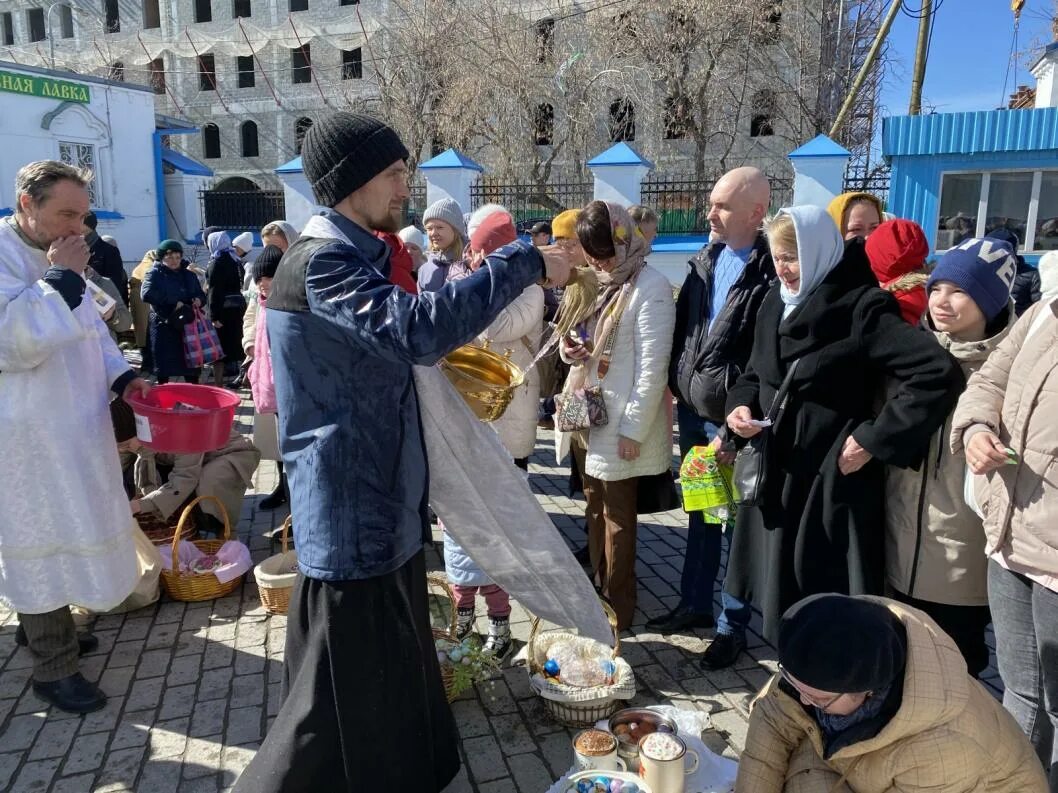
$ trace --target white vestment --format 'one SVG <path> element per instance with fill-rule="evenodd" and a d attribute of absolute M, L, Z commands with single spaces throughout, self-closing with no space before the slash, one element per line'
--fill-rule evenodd
<path fill-rule="evenodd" d="M 134 521 L 124 489 L 109 409 L 110 385 L 130 370 L 88 294 L 72 312 L 61 295 L 41 280 L 49 265 L 44 252 L 25 243 L 7 220 L 0 220 L 0 449 L 0 602 L 22 613 L 45 613 L 73 603 L 101 612 L 120 604 L 134 589 L 138 576 L 133 530 Z"/>

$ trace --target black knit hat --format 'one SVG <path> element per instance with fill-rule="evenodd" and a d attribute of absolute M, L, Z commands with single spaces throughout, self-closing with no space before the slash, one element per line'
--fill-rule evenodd
<path fill-rule="evenodd" d="M 394 130 L 379 120 L 367 115 L 347 112 L 338 112 L 316 121 L 306 134 L 302 149 L 302 165 L 317 200 L 322 206 L 333 207 L 398 160 L 405 160 L 410 154 Z"/>
<path fill-rule="evenodd" d="M 137 433 L 134 412 L 127 402 L 119 397 L 110 401 L 110 411 L 116 442 L 122 443 L 136 437 Z"/>
<path fill-rule="evenodd" d="M 906 631 L 898 618 L 882 602 L 836 594 L 820 594 L 803 599 L 786 611 L 779 626 L 778 653 L 780 663 L 796 679 L 818 690 L 836 693 L 859 693 L 883 689 L 903 674 L 907 655 Z"/>
<path fill-rule="evenodd" d="M 265 277 L 274 278 L 278 268 L 280 260 L 283 255 L 283 251 L 275 245 L 268 245 L 254 261 L 251 268 L 252 277 L 255 284 Z"/>

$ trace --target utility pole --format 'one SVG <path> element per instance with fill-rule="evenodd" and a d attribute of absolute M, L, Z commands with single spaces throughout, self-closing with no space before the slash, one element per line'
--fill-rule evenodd
<path fill-rule="evenodd" d="M 841 107 L 829 132 L 829 137 L 836 139 L 848 116 L 855 102 L 857 96 L 875 64 L 882 47 L 895 20 L 902 7 L 903 0 L 892 0 L 890 7 L 881 25 L 862 66 L 856 76 L 845 100 Z"/>
<path fill-rule="evenodd" d="M 921 111 L 921 99 L 926 67 L 933 11 L 933 0 L 921 0 L 920 18 L 909 108 L 909 115 L 919 115 Z"/>

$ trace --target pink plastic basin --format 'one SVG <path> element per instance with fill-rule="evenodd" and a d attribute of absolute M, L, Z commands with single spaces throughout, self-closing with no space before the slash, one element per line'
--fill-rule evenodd
<path fill-rule="evenodd" d="M 221 448 L 227 444 L 240 398 L 232 392 L 216 387 L 183 383 L 174 383 L 156 386 L 144 397 L 138 393 L 127 399 L 137 418 L 137 435 L 140 441 L 156 451 L 180 454 L 203 453 Z M 173 409 L 177 402 L 200 409 L 192 412 Z"/>

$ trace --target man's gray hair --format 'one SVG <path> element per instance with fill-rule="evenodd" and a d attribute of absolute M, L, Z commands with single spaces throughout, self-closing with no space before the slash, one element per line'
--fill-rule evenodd
<path fill-rule="evenodd" d="M 643 205 L 633 205 L 627 209 L 630 216 L 637 225 L 644 223 L 658 223 L 658 214 L 652 209 Z"/>
<path fill-rule="evenodd" d="M 72 166 L 56 160 L 42 160 L 27 164 L 18 171 L 15 182 L 15 212 L 21 212 L 21 195 L 28 195 L 35 203 L 40 204 L 47 200 L 55 184 L 64 180 L 72 181 L 83 187 L 87 187 L 94 177 L 91 170 Z"/>

